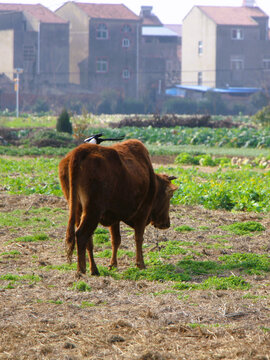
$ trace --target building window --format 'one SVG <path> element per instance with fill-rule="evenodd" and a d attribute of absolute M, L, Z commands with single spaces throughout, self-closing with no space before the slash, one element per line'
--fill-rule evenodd
<path fill-rule="evenodd" d="M 231 70 L 243 70 L 244 68 L 244 62 L 243 58 L 239 57 L 241 56 L 235 56 L 237 57 L 232 57 L 231 60 Z"/>
<path fill-rule="evenodd" d="M 105 40 L 108 39 L 108 29 L 106 25 L 107 24 L 100 24 L 97 26 L 96 33 L 96 38 L 99 39 Z"/>
<path fill-rule="evenodd" d="M 126 48 L 130 47 L 130 40 L 128 38 L 124 38 L 123 40 L 122 38 L 122 47 Z"/>
<path fill-rule="evenodd" d="M 25 61 L 34 61 L 35 59 L 35 51 L 33 46 L 29 45 L 25 45 L 23 49 L 24 62 Z"/>
<path fill-rule="evenodd" d="M 127 33 L 131 33 L 132 31 L 132 29 L 130 25 L 126 24 L 122 27 L 121 31 L 122 29 L 122 32 Z"/>
<path fill-rule="evenodd" d="M 203 52 L 203 42 L 202 41 L 198 41 L 198 53 L 200 56 Z"/>
<path fill-rule="evenodd" d="M 130 69 L 123 69 L 122 74 L 122 78 L 126 80 L 129 79 L 130 79 L 131 75 L 130 71 L 128 70 Z"/>
<path fill-rule="evenodd" d="M 158 41 L 160 42 L 158 43 L 175 43 L 175 38 L 171 37 L 167 36 L 169 37 L 159 37 Z"/>
<path fill-rule="evenodd" d="M 198 85 L 202 85 L 203 80 L 202 73 L 203 72 L 198 72 Z"/>
<path fill-rule="evenodd" d="M 150 37 L 145 37 L 144 40 L 145 43 L 152 43 L 153 41 L 154 40 Z"/>
<path fill-rule="evenodd" d="M 263 59 L 263 69 L 266 70 L 270 70 L 270 59 Z"/>
<path fill-rule="evenodd" d="M 243 40 L 244 38 L 244 31 L 241 29 L 232 29 L 231 36 L 232 39 L 235 40 Z"/>
<path fill-rule="evenodd" d="M 98 59 L 96 62 L 96 72 L 99 73 L 107 73 L 108 71 L 108 61 L 103 59 Z"/>

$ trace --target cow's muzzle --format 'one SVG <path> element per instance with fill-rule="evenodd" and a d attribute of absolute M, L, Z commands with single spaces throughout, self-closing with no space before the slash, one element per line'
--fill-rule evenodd
<path fill-rule="evenodd" d="M 170 221 L 169 221 L 165 223 L 152 223 L 155 228 L 162 229 L 168 229 L 170 226 Z"/>

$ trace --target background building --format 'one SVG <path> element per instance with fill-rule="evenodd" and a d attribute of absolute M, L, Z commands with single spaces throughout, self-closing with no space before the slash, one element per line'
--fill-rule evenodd
<path fill-rule="evenodd" d="M 182 63 L 182 85 L 196 85 L 210 87 L 219 87 L 223 88 L 230 87 L 261 87 L 266 85 L 269 80 L 270 64 L 270 43 L 268 35 L 268 17 L 262 10 L 257 7 L 253 6 L 254 1 L 244 2 L 242 7 L 235 7 L 195 6 L 183 20 Z"/>
<path fill-rule="evenodd" d="M 142 30 L 141 55 L 141 91 L 144 95 L 148 92 L 152 93 L 152 97 L 163 94 L 166 88 L 174 85 L 180 83 L 181 63 L 180 52 L 181 42 L 181 38 L 178 32 L 162 24 L 158 18 L 153 14 L 151 6 L 142 6 L 141 9 L 140 16 L 142 20 Z"/>
<path fill-rule="evenodd" d="M 36 5 L 8 4 L 0 4 L 0 52 L 6 56 L 0 56 L 0 73 L 4 74 L 13 81 L 14 75 L 14 69 L 19 68 L 24 70 L 20 77 L 21 81 L 20 86 L 23 91 L 28 92 L 35 92 L 40 91 L 46 87 L 67 85 L 68 81 L 69 47 L 69 26 L 68 22 L 64 20 L 40 4 Z"/>
<path fill-rule="evenodd" d="M 131 11 L 125 5 L 119 4 L 99 4 L 67 2 L 55 12 L 70 23 L 70 82 L 80 85 L 96 93 L 100 93 L 112 89 L 126 97 L 139 97 L 139 66 L 141 30 L 140 18 Z"/>

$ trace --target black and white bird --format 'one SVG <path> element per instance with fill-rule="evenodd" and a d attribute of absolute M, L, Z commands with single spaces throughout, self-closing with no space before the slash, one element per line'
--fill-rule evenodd
<path fill-rule="evenodd" d="M 84 140 L 84 143 L 99 144 L 104 141 L 119 141 L 124 139 L 124 136 L 122 136 L 119 138 L 106 138 L 102 139 L 102 133 L 98 134 L 92 135 Z"/>

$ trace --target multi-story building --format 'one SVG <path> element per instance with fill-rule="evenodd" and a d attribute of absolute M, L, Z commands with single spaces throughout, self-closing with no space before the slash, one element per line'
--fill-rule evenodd
<path fill-rule="evenodd" d="M 70 22 L 70 82 L 80 85 L 96 93 L 101 93 L 106 90 L 113 89 L 117 91 L 125 97 L 138 97 L 140 84 L 139 83 L 139 56 L 141 32 L 141 23 L 140 18 L 136 15 L 123 4 L 102 4 L 71 2 L 67 2 L 56 11 L 56 14 Z"/>
<path fill-rule="evenodd" d="M 261 87 L 265 85 L 265 81 L 269 80 L 270 66 L 270 43 L 268 33 L 268 16 L 259 8 L 254 6 L 255 2 L 252 0 L 243 0 L 243 6 L 237 7 L 203 6 L 194 6 L 183 20 L 182 55 L 182 85 L 201 85 L 207 87 L 219 88 L 234 87 Z"/>
<path fill-rule="evenodd" d="M 142 92 L 143 93 L 147 92 L 147 89 L 151 89 L 158 93 L 163 93 L 165 88 L 171 86 L 180 82 L 181 60 L 180 56 L 181 38 L 178 32 L 168 26 L 162 24 L 158 17 L 153 14 L 152 10 L 152 6 L 142 6 L 141 9 L 140 15 L 142 22 L 141 62 Z"/>
<path fill-rule="evenodd" d="M 0 53 L 6 55 L 0 57 L 0 73 L 4 74 L 13 81 L 16 68 L 23 72 L 20 76 L 21 81 L 20 85 L 24 91 L 35 92 L 43 86 L 47 85 L 60 86 L 68 83 L 69 45 L 69 23 L 54 13 L 40 4 L 34 5 L 12 4 L 0 4 Z"/>

